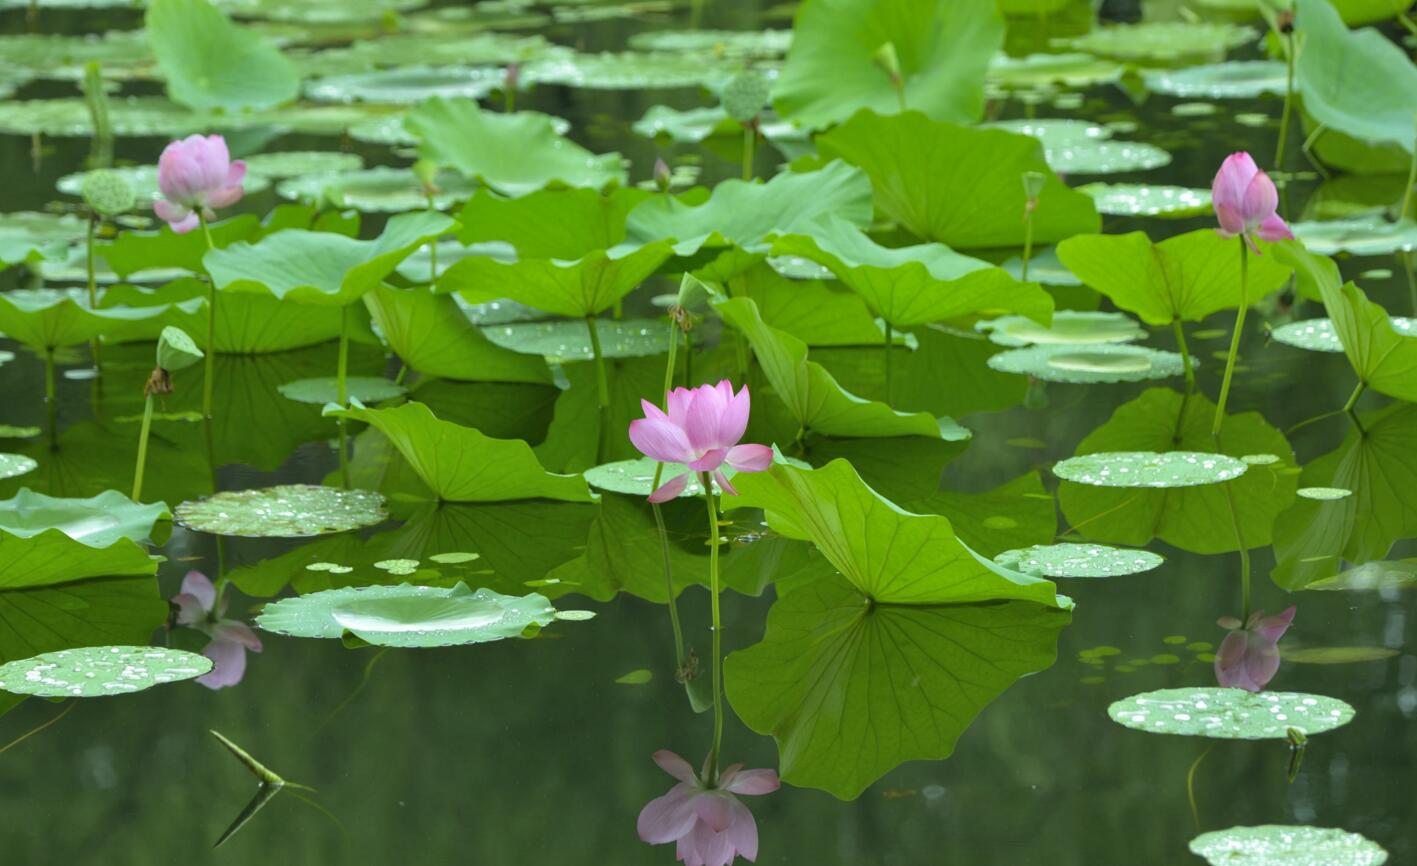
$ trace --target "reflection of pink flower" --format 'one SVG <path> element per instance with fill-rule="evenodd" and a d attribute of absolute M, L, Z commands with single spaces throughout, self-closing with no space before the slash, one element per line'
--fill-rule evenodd
<path fill-rule="evenodd" d="M 241 199 L 246 168 L 244 161 L 231 161 L 226 143 L 221 135 L 202 136 L 192 135 L 185 139 L 171 142 L 161 153 L 158 168 L 158 185 L 165 199 L 156 201 L 153 208 L 158 216 L 169 223 L 176 233 L 186 233 L 199 225 L 199 212 L 207 221 L 215 218 L 214 209 L 229 206 Z"/>
<path fill-rule="evenodd" d="M 1219 647 L 1215 661 L 1215 671 L 1217 680 L 1221 686 L 1257 692 L 1263 690 L 1277 672 L 1280 665 L 1280 656 L 1277 643 L 1290 626 L 1297 610 L 1294 605 L 1279 614 L 1265 618 L 1263 610 L 1256 610 L 1242 628 L 1239 619 L 1232 617 L 1222 617 L 1218 623 L 1230 631 Z"/>
<path fill-rule="evenodd" d="M 637 829 L 642 841 L 652 844 L 677 843 L 676 857 L 687 866 L 729 866 L 738 855 L 755 862 L 758 848 L 758 836 L 754 815 L 733 795 L 763 795 L 779 789 L 780 782 L 776 772 L 768 769 L 743 770 L 741 764 L 732 765 L 721 772 L 715 786 L 709 787 L 683 758 L 666 750 L 654 752 L 653 759 L 663 770 L 680 781 L 669 792 L 647 804 L 638 816 Z"/>
<path fill-rule="evenodd" d="M 1255 163 L 1247 152 L 1236 152 L 1227 157 L 1214 179 L 1212 188 L 1213 206 L 1220 225 L 1217 233 L 1226 238 L 1242 235 L 1257 255 L 1260 251 L 1253 241 L 1255 237 L 1272 242 L 1294 237 L 1283 219 L 1277 214 L 1278 196 L 1274 183 Z"/>
<path fill-rule="evenodd" d="M 211 639 L 202 653 L 215 663 L 211 672 L 197 679 L 199 683 L 213 690 L 238 684 L 244 676 L 246 664 L 245 651 L 261 652 L 262 644 L 252 629 L 243 622 L 222 618 L 227 604 L 223 601 L 221 610 L 213 617 L 212 612 L 217 600 L 217 592 L 211 581 L 200 572 L 191 571 L 184 578 L 180 593 L 170 600 L 178 607 L 177 621 L 179 625 L 198 629 L 208 634 Z"/>
<path fill-rule="evenodd" d="M 773 454 L 768 446 L 755 444 L 739 445 L 748 423 L 750 411 L 750 394 L 746 385 L 735 395 L 730 381 L 725 379 L 715 385 L 703 385 L 693 389 L 677 388 L 667 394 L 667 414 L 648 401 L 641 400 L 645 418 L 630 422 L 629 436 L 635 447 L 647 456 L 660 462 L 685 464 L 695 472 L 712 472 L 720 488 L 729 494 L 737 494 L 720 468 L 724 463 L 740 472 L 763 471 L 771 465 Z M 650 502 L 663 502 L 675 498 L 686 486 L 690 474 L 683 473 L 665 483 L 650 495 Z"/>

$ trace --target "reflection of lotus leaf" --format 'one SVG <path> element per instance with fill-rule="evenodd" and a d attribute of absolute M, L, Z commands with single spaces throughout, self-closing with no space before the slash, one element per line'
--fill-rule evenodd
<path fill-rule="evenodd" d="M 1147 732 L 1224 739 L 1286 739 L 1291 728 L 1310 736 L 1346 725 L 1356 715 L 1353 707 L 1338 699 L 1311 694 L 1284 692 L 1250 692 L 1240 689 L 1203 687 L 1159 690 L 1136 695 L 1114 702 L 1108 709 L 1109 717 L 1123 726 Z"/>
<path fill-rule="evenodd" d="M 337 377 L 317 377 L 296 380 L 279 386 L 278 391 L 289 400 L 322 406 L 338 399 Z M 392 399 L 402 395 L 406 388 L 384 377 L 370 376 L 350 376 L 346 378 L 346 397 L 370 404 Z"/>
<path fill-rule="evenodd" d="M 1250 827 L 1237 827 L 1205 833 L 1191 840 L 1189 847 L 1192 852 L 1204 858 L 1213 866 L 1380 866 L 1388 860 L 1388 852 L 1374 842 L 1359 834 L 1343 830 L 1306 826 L 1263 825 Z"/>
<path fill-rule="evenodd" d="M 1248 463 L 1225 455 L 1185 451 L 1158 452 L 1138 451 L 1134 452 L 1097 452 L 1065 459 L 1054 466 L 1053 471 L 1060 478 L 1082 484 L 1101 487 L 1149 488 L 1189 487 L 1229 481 L 1245 473 Z"/>
<path fill-rule="evenodd" d="M 388 516 L 383 507 L 383 495 L 368 491 L 338 489 L 313 485 L 284 485 L 263 489 L 221 492 L 206 498 L 181 503 L 174 511 L 176 521 L 193 530 L 215 534 L 250 537 L 301 537 L 347 531 L 380 523 Z"/>
<path fill-rule="evenodd" d="M 186 680 L 204 675 L 212 670 L 213 662 L 204 656 L 182 650 L 147 646 L 99 646 L 56 651 L 6 663 L 0 667 L 0 689 L 14 693 L 56 698 L 81 697 L 101 697 L 132 693 L 158 685 Z"/>
<path fill-rule="evenodd" d="M 1152 570 L 1162 564 L 1164 557 L 1148 551 L 1123 549 L 1097 544 L 1060 543 L 1049 545 L 1036 545 L 1028 548 L 1006 551 L 995 556 L 995 561 L 1006 567 L 1029 575 L 1052 578 L 1106 577 L 1128 575 Z"/>

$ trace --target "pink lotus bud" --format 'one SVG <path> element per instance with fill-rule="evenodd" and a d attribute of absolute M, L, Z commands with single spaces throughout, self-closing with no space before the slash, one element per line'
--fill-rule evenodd
<path fill-rule="evenodd" d="M 1293 238 L 1293 234 L 1283 219 L 1277 214 L 1278 196 L 1274 183 L 1255 163 L 1247 152 L 1236 152 L 1227 157 L 1214 179 L 1212 187 L 1213 206 L 1220 225 L 1218 232 L 1224 238 L 1242 236 L 1256 254 L 1261 253 L 1254 241 L 1255 237 L 1270 242 Z"/>

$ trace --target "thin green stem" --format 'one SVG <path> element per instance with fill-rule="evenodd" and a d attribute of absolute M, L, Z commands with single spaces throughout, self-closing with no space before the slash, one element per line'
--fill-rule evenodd
<path fill-rule="evenodd" d="M 214 361 L 215 357 L 214 336 L 217 313 L 217 292 L 214 280 L 208 275 L 207 294 L 207 321 L 205 350 L 202 413 L 204 418 L 212 419 L 214 380 Z M 214 243 L 205 217 L 199 208 L 197 214 L 209 251 L 214 249 Z"/>
<path fill-rule="evenodd" d="M 57 450 L 57 404 L 56 371 L 53 347 L 47 347 L 45 351 L 45 398 L 47 407 L 49 440 L 52 450 Z"/>
<path fill-rule="evenodd" d="M 1248 622 L 1251 608 L 1250 603 L 1251 566 L 1249 552 L 1240 523 L 1238 509 L 1231 482 L 1227 481 L 1222 485 L 1225 491 L 1228 506 L 1237 543 L 1241 567 L 1242 613 L 1241 622 Z"/>
<path fill-rule="evenodd" d="M 135 472 L 131 498 L 135 502 L 141 502 L 141 498 L 154 403 L 153 395 L 149 394 L 146 398 L 140 430 L 140 436 L 135 466 Z"/>
<path fill-rule="evenodd" d="M 96 214 L 90 214 L 86 239 L 86 267 L 89 310 L 97 310 L 97 293 L 95 259 L 95 238 L 98 221 Z M 91 341 L 91 353 L 93 365 L 96 371 L 101 373 L 100 344 L 99 338 L 95 336 Z"/>
<path fill-rule="evenodd" d="M 1289 33 L 1283 35 L 1285 47 L 1287 69 L 1286 76 L 1286 88 L 1279 128 L 1275 159 L 1273 165 L 1276 170 L 1282 170 L 1284 162 L 1293 102 L 1295 66 L 1293 35 Z"/>
<path fill-rule="evenodd" d="M 1400 219 L 1408 219 L 1413 199 L 1414 186 L 1417 186 L 1417 144 L 1414 144 L 1414 152 L 1409 165 L 1409 172 L 1399 215 Z"/>
<path fill-rule="evenodd" d="M 61 720 L 66 716 L 78 705 L 79 701 L 72 701 L 59 713 L 50 719 L 27 732 L 4 746 L 0 748 L 0 755 Z"/>
<path fill-rule="evenodd" d="M 1194 392 L 1196 384 L 1195 375 L 1191 357 L 1185 336 L 1183 326 L 1179 318 L 1175 318 L 1173 322 L 1173 330 L 1178 349 L 1182 359 L 1188 393 Z"/>
<path fill-rule="evenodd" d="M 1201 764 L 1215 746 L 1213 740 L 1190 766 L 1187 775 L 1187 790 L 1188 798 L 1196 831 L 1200 832 L 1201 826 L 1197 802 L 1194 791 L 1194 783 L 1197 772 Z"/>
<path fill-rule="evenodd" d="M 1025 226 L 1021 273 L 1021 280 L 1027 283 L 1033 242 L 1033 224 L 1031 210 L 1026 210 L 1024 220 Z"/>
<path fill-rule="evenodd" d="M 1245 238 L 1241 235 L 1238 239 L 1240 250 L 1240 283 L 1239 304 L 1219 397 L 1216 407 L 1212 428 L 1212 436 L 1218 437 L 1223 426 L 1225 415 L 1225 411 L 1244 328 L 1244 324 L 1249 305 L 1247 294 L 1248 246 Z"/>
<path fill-rule="evenodd" d="M 1346 413 L 1352 413 L 1358 401 L 1362 394 L 1366 389 L 1366 384 L 1360 381 L 1341 410 Z"/>
<path fill-rule="evenodd" d="M 351 305 L 342 308 L 337 371 L 337 401 L 342 408 L 348 408 L 347 378 Z M 347 421 L 342 415 L 338 420 L 339 458 L 342 486 L 347 490 L 351 488 L 350 469 L 348 459 L 348 444 Z"/>
<path fill-rule="evenodd" d="M 756 135 L 755 128 L 750 124 L 744 126 L 744 130 L 742 154 L 742 180 L 747 181 L 752 180 L 753 175 Z"/>
<path fill-rule="evenodd" d="M 893 345 L 894 335 L 893 328 L 890 322 L 885 322 L 883 347 L 884 356 L 885 399 L 888 404 L 892 398 L 893 388 Z"/>
<path fill-rule="evenodd" d="M 720 591 L 719 580 L 719 530 L 717 506 L 710 473 L 704 472 L 700 476 L 708 511 L 710 547 L 710 579 L 712 634 L 712 676 L 714 719 L 714 732 L 707 779 L 711 785 L 717 783 L 719 761 L 724 722 L 722 683 Z"/>
<path fill-rule="evenodd" d="M 1414 252 L 1407 251 L 1402 253 L 1400 256 L 1404 269 L 1408 285 L 1411 305 L 1413 314 L 1417 316 L 1417 270 L 1414 269 Z"/>
<path fill-rule="evenodd" d="M 667 602 L 674 639 L 676 659 L 676 672 L 683 673 L 685 669 L 685 646 L 673 580 L 671 550 L 666 528 L 659 503 L 650 503 L 660 540 L 664 573 L 666 582 Z M 667 404 L 667 395 L 673 386 L 679 330 L 678 326 L 672 319 L 669 324 L 669 347 L 663 391 L 666 396 L 661 404 L 661 409 Z M 664 467 L 664 463 L 657 463 L 651 490 L 657 490 L 661 484 Z"/>
<path fill-rule="evenodd" d="M 597 325 L 596 317 L 592 314 L 587 316 L 586 319 L 596 372 L 598 400 L 598 421 L 596 439 L 596 460 L 599 461 L 603 452 L 609 413 L 609 387 L 606 366 Z"/>

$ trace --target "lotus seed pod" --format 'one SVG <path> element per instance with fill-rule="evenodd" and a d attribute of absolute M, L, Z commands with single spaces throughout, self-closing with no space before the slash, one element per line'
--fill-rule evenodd
<path fill-rule="evenodd" d="M 86 203 L 96 212 L 104 216 L 112 217 L 132 209 L 136 201 L 135 193 L 130 184 L 118 173 L 108 170 L 100 170 L 87 173 L 82 183 L 81 194 Z"/>
<path fill-rule="evenodd" d="M 767 78 L 757 71 L 749 69 L 737 74 L 725 87 L 721 95 L 721 103 L 729 117 L 741 123 L 747 123 L 757 118 L 770 99 L 771 85 Z"/>

